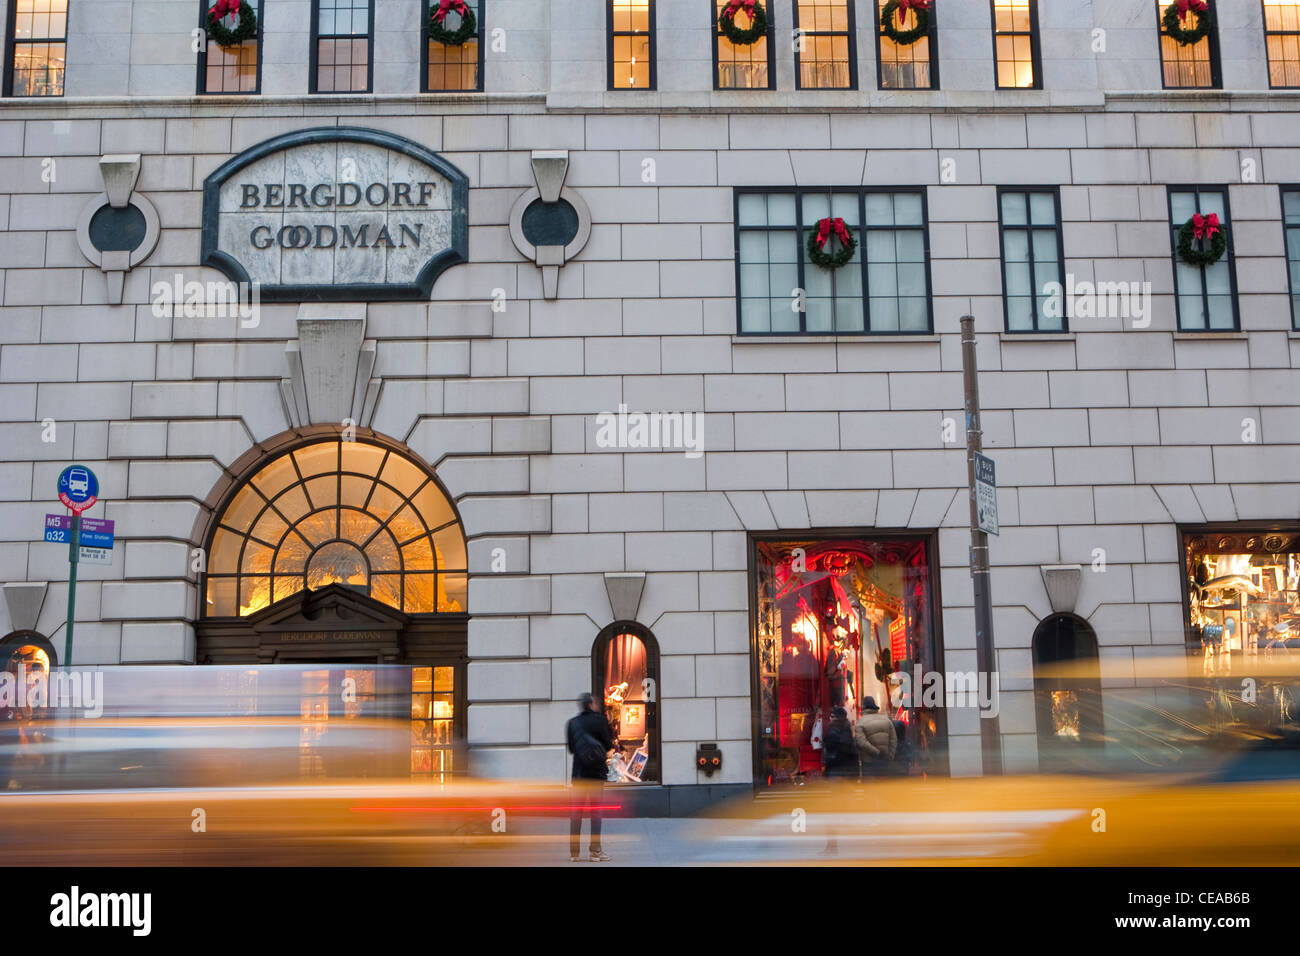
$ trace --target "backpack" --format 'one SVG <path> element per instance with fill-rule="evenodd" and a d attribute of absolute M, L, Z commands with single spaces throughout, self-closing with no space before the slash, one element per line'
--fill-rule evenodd
<path fill-rule="evenodd" d="M 579 769 L 588 772 L 593 772 L 604 767 L 606 763 L 606 749 L 591 733 L 583 729 L 578 725 L 575 729 L 576 733 L 573 746 L 573 750 Z"/>

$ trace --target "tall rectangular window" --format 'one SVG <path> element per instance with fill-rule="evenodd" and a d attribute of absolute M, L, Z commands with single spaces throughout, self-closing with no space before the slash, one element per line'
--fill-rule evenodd
<path fill-rule="evenodd" d="M 1058 191 L 1054 187 L 1038 189 L 1005 188 L 999 190 L 999 204 L 1003 269 L 1003 288 L 1005 325 L 1007 332 L 1059 332 L 1067 330 L 1063 297 L 1049 295 L 1048 284 L 1062 282 L 1062 250 Z"/>
<path fill-rule="evenodd" d="M 262 27 L 262 0 L 242 0 L 250 5 L 257 17 L 257 34 L 236 47 L 225 49 L 209 38 L 199 56 L 198 67 L 198 92 L 208 94 L 254 94 L 260 91 L 260 42 Z M 213 6 L 214 0 L 200 0 L 200 29 L 206 28 L 208 10 Z"/>
<path fill-rule="evenodd" d="M 474 19 L 476 29 L 472 35 L 459 45 L 442 43 L 429 36 L 430 13 L 439 8 L 438 0 L 423 0 L 423 14 L 422 21 L 427 57 L 423 92 L 468 91 L 482 91 L 484 18 L 483 14 L 484 0 L 464 0 L 465 6 Z M 460 31 L 464 20 L 454 4 L 446 14 L 441 27 L 453 32 Z"/>
<path fill-rule="evenodd" d="M 919 39 L 909 44 L 900 43 L 886 35 L 882 21 L 883 10 L 889 0 L 876 0 L 876 15 L 878 42 L 878 85 L 880 89 L 935 89 L 939 88 L 937 45 L 935 38 L 936 18 L 933 9 L 927 11 L 928 29 Z M 902 32 L 919 29 L 918 11 L 907 10 L 900 25 L 897 12 L 893 12 L 892 25 Z"/>
<path fill-rule="evenodd" d="M 310 89 L 311 93 L 370 92 L 372 73 L 371 42 L 372 38 L 373 0 L 313 0 L 313 25 L 314 39 Z"/>
<path fill-rule="evenodd" d="M 1165 18 L 1170 7 L 1178 11 L 1175 3 L 1157 0 L 1157 14 L 1160 26 L 1160 44 L 1164 89 L 1195 88 L 1217 88 L 1221 86 L 1217 37 L 1217 28 L 1212 22 L 1206 35 L 1191 43 L 1181 43 L 1167 31 Z M 1189 8 L 1187 17 L 1179 22 L 1182 29 L 1194 29 L 1202 14 Z"/>
<path fill-rule="evenodd" d="M 1282 202 L 1284 231 L 1292 309 L 1293 327 L 1300 331 L 1300 186 L 1289 186 L 1282 189 Z"/>
<path fill-rule="evenodd" d="M 784 334 L 925 333 L 930 331 L 929 272 L 924 190 L 808 189 L 772 191 L 744 189 L 736 193 L 738 330 L 743 334 Z M 839 219 L 855 245 L 851 258 L 839 266 L 826 268 L 812 261 L 809 251 L 810 236 L 815 240 L 822 220 L 831 220 L 823 253 L 838 253 L 843 247 L 833 223 Z"/>
<path fill-rule="evenodd" d="M 1041 65 L 1036 4 L 1033 0 L 992 0 L 993 32 L 997 88 L 1042 88 Z"/>
<path fill-rule="evenodd" d="M 1168 189 L 1178 320 L 1180 331 L 1226 331 L 1238 329 L 1238 325 L 1227 191 L 1225 186 L 1184 189 Z M 1197 214 L 1207 218 L 1212 214 L 1216 217 L 1225 245 L 1222 256 L 1210 265 L 1186 261 L 1179 249 L 1182 227 Z M 1191 251 L 1195 254 L 1212 248 L 1212 241 L 1208 237 L 1193 241 Z"/>
<path fill-rule="evenodd" d="M 1293 0 L 1263 0 L 1264 10 L 1264 23 L 1270 82 L 1271 88 L 1300 88 L 1300 3 Z"/>
<path fill-rule="evenodd" d="M 855 35 L 853 5 L 846 0 L 796 0 L 794 7 L 796 85 L 798 89 L 857 89 L 857 80 L 853 39 Z"/>
<path fill-rule="evenodd" d="M 767 13 L 767 32 L 752 44 L 737 44 L 724 35 L 718 23 L 721 14 L 734 0 L 707 0 L 713 8 L 715 35 L 715 89 L 774 89 L 773 42 L 773 24 L 771 13 Z M 733 18 L 734 25 L 745 32 L 753 29 L 753 21 L 742 5 Z"/>
<path fill-rule="evenodd" d="M 6 96 L 24 97 L 33 96 L 62 96 L 64 92 L 65 59 L 67 32 L 67 0 L 10 0 L 7 63 L 4 92 Z"/>
<path fill-rule="evenodd" d="M 609 0 L 608 14 L 608 86 L 609 90 L 628 89 L 656 89 L 654 45 L 654 0 Z"/>

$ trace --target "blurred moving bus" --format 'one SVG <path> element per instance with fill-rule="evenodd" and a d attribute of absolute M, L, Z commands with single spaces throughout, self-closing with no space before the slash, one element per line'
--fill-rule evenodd
<path fill-rule="evenodd" d="M 438 781 L 464 769 L 463 751 L 451 733 L 451 694 L 437 692 L 435 668 L 373 665 L 280 665 L 259 668 L 220 666 L 114 666 L 51 674 L 43 700 L 39 695 L 44 673 L 26 674 L 22 704 L 0 709 L 0 790 L 36 791 L 241 786 L 365 779 Z M 78 677 L 80 696 L 60 692 L 60 676 Z"/>

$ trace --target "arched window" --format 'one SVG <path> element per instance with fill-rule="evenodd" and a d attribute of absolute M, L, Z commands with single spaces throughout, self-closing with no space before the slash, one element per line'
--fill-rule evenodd
<path fill-rule="evenodd" d="M 13 632 L 0 640 L 0 674 L 7 673 L 12 676 L 12 688 L 16 692 L 18 679 L 26 683 L 21 698 L 15 693 L 12 699 L 0 695 L 0 720 L 26 719 L 34 716 L 30 702 L 20 706 L 19 701 L 32 701 L 37 699 L 31 691 L 58 663 L 56 650 L 48 640 L 34 631 L 25 630 Z M 4 781 L 0 779 L 0 788 Z"/>
<path fill-rule="evenodd" d="M 593 647 L 593 694 L 604 701 L 605 710 L 616 744 L 616 751 L 611 762 L 611 778 L 624 783 L 657 783 L 661 781 L 660 736 L 658 721 L 659 675 L 659 652 L 657 642 L 650 631 L 639 624 L 624 621 L 611 624 L 600 632 Z"/>
<path fill-rule="evenodd" d="M 1080 618 L 1067 614 L 1057 614 L 1043 620 L 1034 633 L 1032 647 L 1040 764 L 1048 765 L 1077 759 L 1087 747 L 1101 742 L 1102 717 L 1097 638 L 1091 627 Z"/>
<path fill-rule="evenodd" d="M 431 474 L 398 452 L 376 444 L 335 439 L 314 442 L 282 454 L 265 464 L 235 492 L 224 507 L 209 546 L 205 617 L 246 616 L 305 589 L 317 589 L 336 582 L 407 613 L 462 612 L 466 606 L 467 564 L 465 537 L 451 503 Z"/>

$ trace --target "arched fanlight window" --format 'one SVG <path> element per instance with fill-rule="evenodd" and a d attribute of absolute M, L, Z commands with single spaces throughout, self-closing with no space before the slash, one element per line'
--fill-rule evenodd
<path fill-rule="evenodd" d="M 1097 637 L 1091 627 L 1080 618 L 1067 614 L 1057 614 L 1043 620 L 1035 631 L 1032 641 L 1032 650 L 1040 763 L 1068 762 L 1086 747 L 1100 742 L 1102 719 Z"/>
<path fill-rule="evenodd" d="M 659 682 L 659 649 L 653 634 L 642 625 L 626 621 L 612 623 L 599 633 L 593 647 L 593 694 L 604 703 L 604 713 L 610 724 L 616 747 L 611 763 L 610 781 L 632 784 L 660 782 L 660 734 L 658 716 Z"/>
<path fill-rule="evenodd" d="M 56 648 L 46 639 L 34 631 L 17 631 L 10 634 L 0 641 L 0 669 L 16 673 L 19 665 L 25 665 L 28 675 L 39 671 L 47 673 L 58 664 Z"/>
<path fill-rule="evenodd" d="M 462 612 L 466 607 L 467 563 L 465 537 L 449 499 L 427 471 L 394 450 L 365 442 L 329 440 L 309 444 L 271 459 L 243 484 L 225 506 L 209 545 L 205 616 L 246 616 L 303 590 L 342 584 L 407 613 Z"/>

